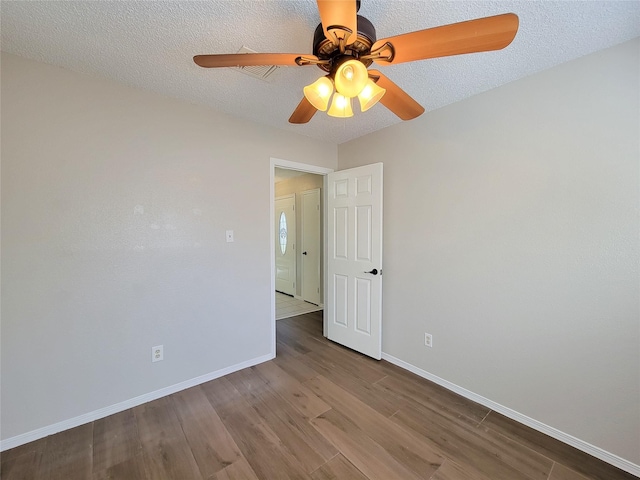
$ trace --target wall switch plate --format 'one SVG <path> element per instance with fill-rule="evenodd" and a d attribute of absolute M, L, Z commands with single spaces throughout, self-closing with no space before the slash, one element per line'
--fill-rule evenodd
<path fill-rule="evenodd" d="M 425 346 L 430 347 L 434 346 L 433 345 L 432 335 L 428 333 L 425 333 L 424 338 L 424 342 Z"/>
<path fill-rule="evenodd" d="M 233 242 L 234 242 L 234 231 L 232 230 L 227 230 L 226 233 L 226 242 L 230 243 Z"/>
<path fill-rule="evenodd" d="M 163 359 L 163 345 L 160 345 L 152 347 L 152 362 L 156 362 L 164 360 Z"/>

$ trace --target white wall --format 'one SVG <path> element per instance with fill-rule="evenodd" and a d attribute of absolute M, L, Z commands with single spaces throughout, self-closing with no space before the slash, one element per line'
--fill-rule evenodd
<path fill-rule="evenodd" d="M 380 161 L 385 163 L 383 352 L 640 466 L 640 276 L 639 272 L 640 40 L 635 40 L 426 114 L 420 118 L 339 146 L 339 169 Z M 433 334 L 434 348 L 423 347 L 424 332 Z"/>
<path fill-rule="evenodd" d="M 249 123 L 203 108 L 5 54 L 2 58 L 2 213 L 1 436 L 5 440 L 212 372 L 271 354 L 270 203 L 270 156 L 335 169 L 338 149 L 304 137 Z M 151 364 L 151 346 L 164 344 L 164 362 Z M 235 230 L 235 243 L 225 243 L 225 229 Z M 139 204 L 145 213 L 135 213 Z"/>

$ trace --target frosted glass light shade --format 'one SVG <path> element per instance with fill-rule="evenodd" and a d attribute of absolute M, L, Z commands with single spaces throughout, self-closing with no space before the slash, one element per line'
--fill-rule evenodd
<path fill-rule="evenodd" d="M 366 66 L 361 62 L 359 60 L 351 59 L 340 65 L 336 71 L 334 80 L 335 82 L 336 90 L 343 95 L 350 98 L 356 96 L 362 91 L 366 84 L 368 79 L 368 74 Z"/>
<path fill-rule="evenodd" d="M 307 99 L 317 110 L 326 111 L 331 96 L 333 92 L 333 83 L 329 77 L 325 76 L 320 78 L 313 83 L 303 88 L 304 95 Z"/>
<path fill-rule="evenodd" d="M 327 114 L 334 117 L 343 118 L 353 117 L 353 111 L 351 105 L 351 99 L 346 97 L 339 93 L 334 93 L 333 100 L 331 106 L 328 111 Z"/>
<path fill-rule="evenodd" d="M 373 80 L 369 79 L 361 93 L 358 96 L 362 112 L 366 111 L 376 104 L 382 97 L 386 93 L 386 89 L 383 88 L 377 85 Z"/>

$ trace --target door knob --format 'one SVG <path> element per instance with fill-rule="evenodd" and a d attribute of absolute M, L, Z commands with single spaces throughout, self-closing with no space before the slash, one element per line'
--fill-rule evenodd
<path fill-rule="evenodd" d="M 372 271 L 364 272 L 366 273 L 374 275 L 377 275 L 378 274 L 378 270 L 374 268 L 374 269 L 370 270 Z"/>
<path fill-rule="evenodd" d="M 301 253 L 304 255 L 307 255 L 307 252 L 305 251 Z"/>

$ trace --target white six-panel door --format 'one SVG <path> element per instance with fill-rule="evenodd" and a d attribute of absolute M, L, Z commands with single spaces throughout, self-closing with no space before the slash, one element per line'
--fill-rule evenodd
<path fill-rule="evenodd" d="M 382 242 L 382 162 L 357 168 L 330 173 L 327 178 L 327 219 L 328 243 L 326 309 L 328 339 L 377 359 L 381 359 Z"/>

